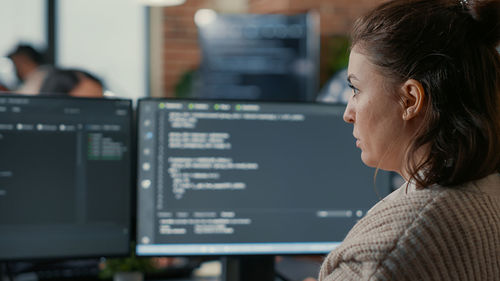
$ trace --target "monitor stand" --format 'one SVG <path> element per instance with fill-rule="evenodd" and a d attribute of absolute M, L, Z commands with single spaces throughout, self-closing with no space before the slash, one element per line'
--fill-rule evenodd
<path fill-rule="evenodd" d="M 253 281 L 257 280 L 262 281 L 275 281 L 275 270 L 274 261 L 275 257 L 271 255 L 253 255 L 251 256 L 230 256 L 222 257 L 222 281 Z"/>
<path fill-rule="evenodd" d="M 7 262 L 0 262 L 0 281 L 9 280 L 13 280 L 11 275 L 10 274 Z"/>

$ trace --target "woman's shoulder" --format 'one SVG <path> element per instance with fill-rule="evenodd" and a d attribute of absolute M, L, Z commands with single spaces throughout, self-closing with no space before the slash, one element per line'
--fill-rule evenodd
<path fill-rule="evenodd" d="M 418 269 L 424 264 L 430 268 L 427 273 L 437 274 L 439 267 L 432 268 L 440 263 L 442 267 L 449 263 L 458 264 L 464 260 L 461 256 L 466 254 L 468 259 L 478 255 L 479 258 L 500 252 L 500 210 L 500 197 L 496 197 L 500 192 L 500 176 L 494 175 L 456 189 L 435 186 L 419 190 L 403 187 L 377 205 L 361 220 L 351 230 L 342 244 L 329 255 L 322 269 L 322 274 L 326 275 L 342 265 L 350 264 L 355 267 L 360 266 L 352 271 L 394 275 L 398 268 L 406 268 L 413 263 Z M 496 246 L 482 247 L 487 244 Z M 459 262 L 453 261 L 458 258 Z"/>
<path fill-rule="evenodd" d="M 477 181 L 471 182 L 455 188 L 442 187 L 437 185 L 423 189 L 416 189 L 411 186 L 403 186 L 377 204 L 365 217 L 356 224 L 344 240 L 359 239 L 368 241 L 375 240 L 380 244 L 380 239 L 390 242 L 410 234 L 412 229 L 418 229 L 419 234 L 427 230 L 448 232 L 455 226 L 466 224 L 478 224 L 484 221 L 481 216 L 489 217 L 500 212 L 500 174 L 494 174 Z M 445 222 L 453 225 L 444 225 Z M 500 221 L 496 221 L 498 226 Z"/>
<path fill-rule="evenodd" d="M 404 223 L 412 221 L 415 216 L 420 216 L 422 212 L 432 212 L 436 210 L 445 215 L 461 208 L 466 208 L 480 200 L 500 202 L 500 173 L 495 173 L 478 180 L 466 183 L 459 186 L 451 187 L 444 187 L 436 185 L 421 189 L 417 189 L 414 185 L 406 183 L 375 205 L 369 212 L 370 220 L 389 220 L 393 222 L 394 217 L 402 217 L 398 221 Z M 447 201 L 450 205 L 447 209 L 449 212 L 442 210 Z M 461 204 L 452 204 L 457 202 L 458 200 Z"/>

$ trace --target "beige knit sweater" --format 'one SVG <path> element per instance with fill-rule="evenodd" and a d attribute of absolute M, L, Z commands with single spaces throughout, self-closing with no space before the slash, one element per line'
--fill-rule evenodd
<path fill-rule="evenodd" d="M 359 221 L 348 234 L 342 244 L 328 255 L 322 266 L 319 281 L 344 280 L 416 280 L 420 281 L 427 280 L 451 281 L 470 280 L 493 281 L 500 280 L 500 174 L 493 174 L 476 182 L 467 184 L 458 189 L 449 189 L 437 186 L 417 191 L 413 186 L 403 186 L 375 205 L 364 218 Z"/>

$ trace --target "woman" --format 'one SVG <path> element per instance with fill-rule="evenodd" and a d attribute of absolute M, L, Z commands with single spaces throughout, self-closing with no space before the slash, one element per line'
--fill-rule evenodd
<path fill-rule="evenodd" d="M 368 166 L 398 172 L 408 182 L 373 207 L 367 215 L 354 226 L 341 245 L 328 255 L 322 266 L 319 280 L 500 280 L 500 57 L 495 48 L 500 39 L 500 1 L 418 0 L 396 0 L 382 4 L 355 24 L 347 78 L 353 93 L 344 114 L 345 121 L 353 124 L 353 134 L 361 151 L 361 159 Z"/>

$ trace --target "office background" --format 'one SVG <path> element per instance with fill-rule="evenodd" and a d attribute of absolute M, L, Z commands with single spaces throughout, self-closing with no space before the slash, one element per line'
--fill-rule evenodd
<path fill-rule="evenodd" d="M 319 39 L 318 91 L 336 71 L 345 66 L 346 60 L 340 60 L 334 56 L 346 56 L 345 40 L 354 19 L 379 2 L 371 0 L 313 0 L 309 1 L 297 0 L 188 0 L 179 6 L 159 6 L 146 4 L 139 0 L 73 0 L 69 1 L 49 0 L 5 0 L 0 3 L 0 76 L 0 82 L 12 87 L 16 82 L 12 64 L 5 56 L 20 43 L 29 44 L 47 53 L 48 63 L 65 68 L 82 68 L 96 74 L 105 81 L 108 96 L 113 96 L 134 99 L 147 96 L 160 97 L 170 97 L 179 96 L 184 84 L 189 82 L 189 76 L 199 68 L 202 58 L 198 29 L 194 19 L 201 10 L 210 10 L 223 14 L 255 14 L 292 15 L 313 12 L 318 15 Z"/>
<path fill-rule="evenodd" d="M 197 28 L 194 19 L 196 12 L 202 9 L 210 9 L 220 13 L 243 14 L 297 14 L 315 11 L 319 14 L 319 24 L 321 41 L 318 85 L 323 86 L 331 75 L 337 70 L 332 58 L 339 47 L 337 37 L 345 36 L 349 31 L 354 19 L 381 1 L 363 0 L 315 0 L 311 1 L 293 0 L 188 0 L 177 6 L 158 6 L 149 4 L 144 0 L 74 0 L 70 1 L 48 0 L 8 0 L 0 2 L 0 81 L 9 86 L 16 82 L 10 61 L 4 57 L 20 42 L 30 44 L 37 48 L 47 50 L 49 61 L 61 67 L 77 67 L 86 69 L 100 76 L 106 83 L 110 95 L 135 99 L 143 96 L 172 97 L 193 70 L 199 68 L 201 57 Z"/>

